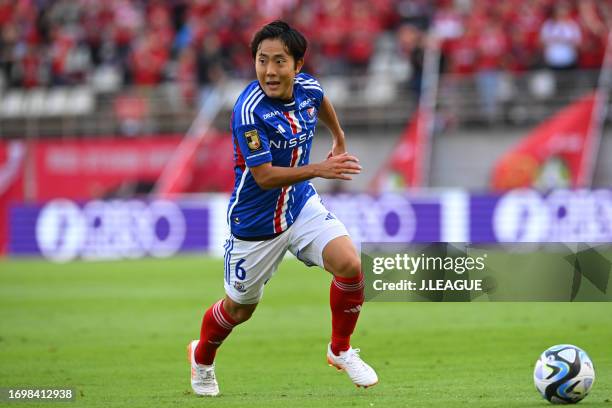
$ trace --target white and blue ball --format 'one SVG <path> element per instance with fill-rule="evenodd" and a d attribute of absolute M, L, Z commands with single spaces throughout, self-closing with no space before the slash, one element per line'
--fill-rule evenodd
<path fill-rule="evenodd" d="M 593 385 L 595 378 L 594 368 L 591 360 L 585 351 L 576 346 L 564 344 L 551 347 L 542 353 L 535 366 L 534 373 L 534 381 L 536 388 L 544 398 L 554 404 L 566 404 L 577 403 L 587 396 Z"/>

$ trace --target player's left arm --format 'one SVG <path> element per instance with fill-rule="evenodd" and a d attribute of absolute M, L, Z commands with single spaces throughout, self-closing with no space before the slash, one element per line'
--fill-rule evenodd
<path fill-rule="evenodd" d="M 328 158 L 342 154 L 346 152 L 346 146 L 344 132 L 340 124 L 334 108 L 331 102 L 327 96 L 323 96 L 319 111 L 318 117 L 329 129 L 332 135 L 333 141 L 332 148 L 328 155 Z"/>

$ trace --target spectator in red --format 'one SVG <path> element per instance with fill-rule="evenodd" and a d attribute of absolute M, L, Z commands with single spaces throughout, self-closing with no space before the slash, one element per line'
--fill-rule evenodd
<path fill-rule="evenodd" d="M 304 71 L 314 74 L 320 74 L 319 66 L 323 64 L 319 61 L 320 49 L 321 47 L 319 35 L 319 29 L 315 7 L 308 7 L 303 2 L 299 8 L 292 14 L 292 26 L 302 33 L 305 37 L 309 39 L 309 43 L 305 60 Z"/>
<path fill-rule="evenodd" d="M 519 4 L 509 3 L 516 12 L 508 14 L 508 18 L 504 22 L 505 28 L 510 37 L 510 55 L 508 61 L 508 69 L 514 73 L 518 73 L 539 67 L 542 63 L 541 46 L 539 37 L 541 28 L 546 18 L 544 7 L 542 0 L 522 0 Z"/>
<path fill-rule="evenodd" d="M 232 76 L 251 76 L 251 61 L 243 51 L 250 41 L 250 33 L 274 16 L 293 19 L 311 41 L 309 60 L 321 74 L 343 74 L 348 71 L 367 72 L 381 30 L 393 29 L 401 22 L 411 21 L 425 32 L 431 24 L 442 41 L 443 56 L 450 57 L 451 72 L 466 74 L 476 71 L 474 59 L 477 53 L 479 77 L 494 76 L 480 73 L 491 70 L 486 61 L 493 61 L 482 48 L 498 39 L 485 40 L 463 33 L 467 26 L 474 33 L 484 33 L 493 20 L 501 23 L 510 39 L 504 68 L 517 72 L 533 68 L 539 55 L 549 67 L 559 70 L 577 67 L 595 69 L 601 65 L 607 33 L 606 21 L 611 17 L 610 0 L 520 0 L 503 2 L 498 0 L 358 0 L 351 2 L 339 0 L 244 0 L 225 2 L 209 0 L 0 0 L 0 68 L 10 84 L 21 85 L 26 69 L 28 86 L 43 86 L 51 82 L 57 84 L 82 83 L 87 76 L 83 70 L 88 63 L 81 63 L 75 71 L 74 62 L 90 54 L 94 67 L 109 63 L 118 65 L 122 72 L 131 74 L 135 83 L 153 85 L 163 80 L 165 67 L 171 57 L 180 65 L 181 50 L 192 45 L 196 54 L 203 39 L 213 35 L 219 38 L 220 48 Z M 544 23 L 547 9 L 554 10 L 554 15 Z M 26 49 L 37 49 L 38 56 L 27 55 Z M 419 47 L 415 47 L 413 60 L 418 61 Z"/>
<path fill-rule="evenodd" d="M 378 16 L 372 14 L 367 3 L 363 1 L 353 2 L 350 17 L 350 28 L 347 34 L 347 41 L 346 58 L 353 72 L 357 74 L 366 74 L 370 59 L 374 51 L 376 36 L 380 29 Z"/>
<path fill-rule="evenodd" d="M 489 11 L 489 8 L 486 2 L 477 0 L 472 4 L 472 8 L 467 16 L 466 15 L 467 20 L 465 24 L 471 28 L 476 32 L 482 31 L 488 25 L 491 18 Z"/>
<path fill-rule="evenodd" d="M 539 37 L 541 28 L 546 18 L 541 2 L 537 0 L 523 0 L 521 4 L 518 7 L 518 11 L 512 20 L 506 22 L 507 26 L 509 32 L 521 32 L 520 39 L 522 45 L 528 48 L 529 52 L 540 52 L 540 41 Z M 520 29 L 515 28 L 520 27 Z"/>
<path fill-rule="evenodd" d="M 148 8 L 147 21 L 148 28 L 155 34 L 157 41 L 161 47 L 168 49 L 171 48 L 174 36 L 174 32 L 167 3 L 167 2 L 159 0 L 152 1 Z"/>
<path fill-rule="evenodd" d="M 498 118 L 499 90 L 503 72 L 507 62 L 506 60 L 509 49 L 509 41 L 503 29 L 500 21 L 496 20 L 492 20 L 483 30 L 479 32 L 476 42 L 478 57 L 476 67 L 476 81 L 480 102 L 482 112 L 489 123 L 493 123 Z"/>
<path fill-rule="evenodd" d="M 583 39 L 580 51 L 579 62 L 579 67 L 585 69 L 597 69 L 601 67 L 603 61 L 607 39 L 607 29 L 596 3 L 592 0 L 583 0 L 578 3 L 579 20 L 582 28 Z"/>
<path fill-rule="evenodd" d="M 449 50 L 449 72 L 463 76 L 472 75 L 475 71 L 478 54 L 477 53 L 477 32 L 473 26 L 468 26 L 465 33 L 453 43 Z"/>
<path fill-rule="evenodd" d="M 75 39 L 60 27 L 53 28 L 52 39 L 52 44 L 50 50 L 50 54 L 52 82 L 53 85 L 69 85 L 71 82 L 69 76 L 68 67 L 69 57 L 75 45 Z"/>
<path fill-rule="evenodd" d="M 507 62 L 507 69 L 514 73 L 521 73 L 531 69 L 535 68 L 540 60 L 540 49 L 534 46 L 533 42 L 531 40 L 528 32 L 520 30 L 507 30 L 510 34 L 510 47 Z"/>
<path fill-rule="evenodd" d="M 146 32 L 142 37 L 138 39 L 136 46 L 131 55 L 129 61 L 134 84 L 142 86 L 147 86 L 159 84 L 162 80 L 164 75 L 164 71 L 169 55 L 168 50 L 162 45 L 158 43 L 155 34 L 151 32 Z"/>
<path fill-rule="evenodd" d="M 323 9 L 318 24 L 319 30 L 318 39 L 321 46 L 320 50 L 322 58 L 319 62 L 323 64 L 319 68 L 322 74 L 340 74 L 346 72 L 346 64 L 344 59 L 347 36 L 350 29 L 350 22 L 346 17 L 348 4 L 341 1 L 334 0 L 322 3 Z"/>
<path fill-rule="evenodd" d="M 13 11 L 13 0 L 0 0 L 0 27 L 4 27 L 5 26 L 11 22 Z"/>
<path fill-rule="evenodd" d="M 38 51 L 38 47 L 34 46 L 27 46 L 26 51 L 18 66 L 21 78 L 21 85 L 25 88 L 31 88 L 39 86 L 42 84 L 42 68 L 41 59 Z"/>
<path fill-rule="evenodd" d="M 182 100 L 188 105 L 192 105 L 197 94 L 196 69 L 196 54 L 192 47 L 186 47 L 181 50 L 178 58 L 177 77 L 177 82 L 179 87 Z"/>

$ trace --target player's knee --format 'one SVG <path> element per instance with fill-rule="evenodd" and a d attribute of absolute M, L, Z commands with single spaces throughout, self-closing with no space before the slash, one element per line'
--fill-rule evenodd
<path fill-rule="evenodd" d="M 254 312 L 256 308 L 257 304 L 239 304 L 235 302 L 226 300 L 224 303 L 225 309 L 232 319 L 236 324 L 240 324 L 250 319 Z"/>
<path fill-rule="evenodd" d="M 361 263 L 360 259 L 356 256 L 353 256 L 344 258 L 338 262 L 332 273 L 337 276 L 351 278 L 359 275 L 361 271 Z"/>
<path fill-rule="evenodd" d="M 235 311 L 233 315 L 231 313 L 231 316 L 236 323 L 239 324 L 244 322 L 250 319 L 254 312 L 254 309 L 248 310 L 250 309 L 239 309 Z"/>

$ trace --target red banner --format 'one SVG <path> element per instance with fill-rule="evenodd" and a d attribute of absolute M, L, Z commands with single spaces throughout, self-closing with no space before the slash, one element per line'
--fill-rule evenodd
<path fill-rule="evenodd" d="M 6 248 L 8 237 L 8 209 L 13 202 L 21 202 L 24 198 L 24 168 L 26 152 L 25 143 L 16 141 L 11 142 L 0 142 L 0 255 L 6 253 Z"/>
<path fill-rule="evenodd" d="M 557 187 L 584 187 L 585 174 L 591 166 L 591 156 L 588 152 L 596 133 L 591 127 L 591 120 L 596 104 L 596 94 L 590 94 L 562 110 L 550 119 L 544 122 L 529 134 L 514 148 L 501 157 L 494 169 L 492 177 L 492 188 L 501 191 L 516 188 L 537 186 L 546 189 Z"/>
<path fill-rule="evenodd" d="M 168 135 L 170 136 L 146 137 L 127 139 L 107 138 L 91 140 L 57 141 L 42 141 L 32 145 L 35 164 L 35 185 L 33 198 L 40 201 L 61 197 L 75 199 L 84 199 L 104 197 L 125 186 L 136 183 L 152 184 L 156 182 L 163 169 L 182 139 L 182 135 Z M 231 139 L 227 134 L 216 134 L 210 138 L 209 142 L 201 146 L 194 158 L 193 178 L 186 184 L 185 191 L 230 191 L 233 185 L 233 173 Z"/>
<path fill-rule="evenodd" d="M 230 134 L 226 133 L 207 134 L 205 139 L 199 141 L 194 158 L 189 161 L 192 168 L 187 177 L 192 179 L 182 182 L 181 191 L 195 192 L 202 191 L 231 192 L 234 185 L 234 171 L 233 148 L 232 138 Z"/>
<path fill-rule="evenodd" d="M 379 171 L 372 184 L 373 191 L 378 191 L 401 190 L 407 188 L 422 187 L 424 179 L 424 161 L 428 139 L 428 133 L 429 119 L 424 109 L 418 109 L 414 114 L 412 119 L 408 124 L 405 130 L 393 151 L 388 161 Z"/>
<path fill-rule="evenodd" d="M 167 198 L 188 191 L 230 191 L 233 186 L 233 170 L 234 165 L 232 155 L 226 153 L 234 151 L 230 136 L 220 135 L 209 130 L 195 137 L 185 136 L 163 170 L 157 182 L 155 193 L 161 197 Z"/>

